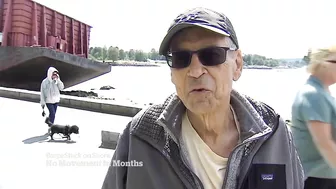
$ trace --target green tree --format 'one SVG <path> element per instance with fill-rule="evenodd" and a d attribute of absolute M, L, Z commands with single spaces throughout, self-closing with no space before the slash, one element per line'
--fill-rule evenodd
<path fill-rule="evenodd" d="M 265 61 L 266 65 L 267 66 L 271 67 L 275 67 L 279 66 L 279 62 L 277 60 L 273 59 L 268 59 Z"/>
<path fill-rule="evenodd" d="M 106 46 L 105 46 L 100 50 L 102 50 L 101 53 L 101 60 L 105 61 L 108 57 L 108 50 Z"/>
<path fill-rule="evenodd" d="M 248 54 L 243 56 L 243 60 L 246 65 L 251 65 L 252 64 L 251 59 L 252 59 L 252 55 Z"/>
<path fill-rule="evenodd" d="M 264 66 L 275 67 L 280 65 L 280 64 L 279 60 L 274 59 L 270 58 L 267 58 L 264 56 L 253 54 L 254 55 L 248 54 L 247 54 L 243 56 L 243 60 L 246 66 L 247 65 L 255 65 Z"/>
<path fill-rule="evenodd" d="M 109 57 L 108 58 L 114 62 L 118 60 L 119 56 L 119 49 L 116 47 L 110 46 L 108 50 L 109 54 L 108 52 Z"/>
<path fill-rule="evenodd" d="M 145 53 L 141 50 L 136 50 L 135 53 L 135 61 L 139 61 L 143 62 L 147 61 L 147 54 Z"/>
<path fill-rule="evenodd" d="M 126 56 L 126 54 L 124 50 L 122 49 L 120 49 L 119 52 L 119 60 L 125 60 Z"/>
<path fill-rule="evenodd" d="M 159 55 L 158 50 L 157 52 L 155 48 L 152 48 L 150 53 L 149 54 L 149 58 L 152 60 L 158 60 L 159 59 Z"/>
<path fill-rule="evenodd" d="M 128 56 L 129 60 L 135 60 L 135 53 L 134 49 L 130 49 L 128 53 Z"/>
<path fill-rule="evenodd" d="M 125 60 L 130 60 L 129 57 L 129 51 L 125 51 Z"/>

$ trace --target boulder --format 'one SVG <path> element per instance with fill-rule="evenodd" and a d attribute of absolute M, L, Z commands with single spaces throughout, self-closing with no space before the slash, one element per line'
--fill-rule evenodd
<path fill-rule="evenodd" d="M 90 91 L 90 92 L 78 90 L 74 90 L 70 91 L 61 91 L 61 94 L 66 95 L 81 97 L 90 97 L 95 96 L 93 97 L 98 97 L 98 94 L 94 92 Z"/>
<path fill-rule="evenodd" d="M 114 87 L 110 86 L 103 86 L 99 89 L 102 90 L 107 90 L 116 89 Z"/>

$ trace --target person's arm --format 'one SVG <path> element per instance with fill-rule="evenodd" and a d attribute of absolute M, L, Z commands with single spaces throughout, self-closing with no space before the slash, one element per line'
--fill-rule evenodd
<path fill-rule="evenodd" d="M 336 168 L 336 145 L 332 137 L 331 124 L 329 123 L 318 121 L 309 121 L 308 123 L 308 127 L 311 134 L 314 142 L 322 156 L 331 167 Z"/>
<path fill-rule="evenodd" d="M 57 84 L 58 88 L 60 91 L 64 89 L 64 84 L 61 80 L 59 75 L 58 74 Z"/>
<path fill-rule="evenodd" d="M 42 108 L 44 109 L 46 103 L 45 102 L 44 86 L 44 82 L 41 83 L 40 92 L 40 103 Z"/>
<path fill-rule="evenodd" d="M 59 89 L 59 90 L 63 90 L 64 88 L 64 84 L 59 78 L 57 84 L 57 85 Z"/>
<path fill-rule="evenodd" d="M 124 189 L 128 187 L 126 187 L 127 175 L 127 166 L 114 166 L 113 163 L 115 161 L 119 161 L 117 160 L 124 161 L 124 162 L 128 161 L 129 138 L 129 131 L 130 123 L 129 123 L 123 132 L 118 141 L 117 146 L 112 159 L 106 175 L 105 179 L 103 183 L 102 189 Z"/>
<path fill-rule="evenodd" d="M 310 94 L 305 96 L 302 104 L 300 108 L 302 116 L 307 124 L 309 131 L 316 146 L 318 150 L 326 161 L 331 167 L 336 168 L 336 144 L 332 138 L 331 124 L 332 120 L 332 106 L 326 97 L 315 93 L 316 94 Z"/>

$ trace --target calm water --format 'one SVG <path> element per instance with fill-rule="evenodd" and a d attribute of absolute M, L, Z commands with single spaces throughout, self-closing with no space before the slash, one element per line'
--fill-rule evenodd
<path fill-rule="evenodd" d="M 112 67 L 111 73 L 99 77 L 73 87 L 68 89 L 70 90 L 74 89 L 87 90 L 94 88 L 98 89 L 102 86 L 106 85 L 110 85 L 116 88 L 115 90 L 103 91 L 94 91 L 99 93 L 99 95 L 107 97 L 113 97 L 118 101 L 131 100 L 140 104 L 145 104 L 151 102 L 155 103 L 160 102 L 175 90 L 173 85 L 170 80 L 170 71 L 168 67 L 164 66 L 160 67 Z M 234 84 L 234 88 L 258 100 L 261 100 L 270 105 L 277 111 L 287 118 L 290 116 L 290 108 L 297 89 L 304 83 L 308 76 L 304 68 L 299 69 L 287 70 L 244 70 L 241 79 Z M 331 91 L 336 91 L 334 86 Z"/>

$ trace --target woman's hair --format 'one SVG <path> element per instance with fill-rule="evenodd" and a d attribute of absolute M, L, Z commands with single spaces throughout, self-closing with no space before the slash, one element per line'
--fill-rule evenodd
<path fill-rule="evenodd" d="M 310 73 L 313 73 L 317 71 L 321 65 L 322 64 L 329 59 L 331 55 L 336 54 L 336 45 L 325 48 L 321 48 L 313 50 L 312 51 L 309 58 L 310 60 L 310 61 L 307 67 L 307 71 Z"/>

